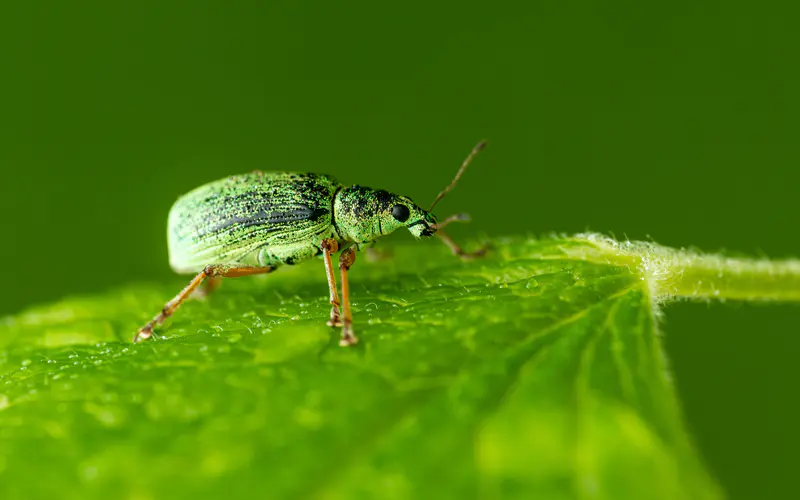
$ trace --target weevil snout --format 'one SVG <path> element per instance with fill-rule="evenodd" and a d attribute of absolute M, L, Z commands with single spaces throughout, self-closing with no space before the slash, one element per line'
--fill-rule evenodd
<path fill-rule="evenodd" d="M 436 228 L 432 227 L 427 227 L 422 231 L 421 236 L 424 237 L 429 237 L 434 235 L 436 231 Z"/>
<path fill-rule="evenodd" d="M 436 219 L 432 214 L 422 209 L 417 207 L 416 213 L 417 217 L 410 219 L 407 225 L 408 230 L 417 238 L 421 238 L 433 236 L 437 229 Z"/>

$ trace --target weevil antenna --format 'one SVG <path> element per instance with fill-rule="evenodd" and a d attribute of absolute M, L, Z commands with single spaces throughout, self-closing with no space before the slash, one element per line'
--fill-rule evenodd
<path fill-rule="evenodd" d="M 441 191 L 432 204 L 428 211 L 431 212 L 437 203 L 452 189 L 463 174 L 467 167 L 478 153 L 485 148 L 487 144 L 487 140 L 482 140 L 475 146 L 463 162 L 452 182 L 442 191 Z"/>
<path fill-rule="evenodd" d="M 458 213 L 460 214 L 455 214 L 448 217 L 433 226 L 438 230 L 448 225 L 453 222 L 470 222 L 470 216 L 465 213 Z"/>

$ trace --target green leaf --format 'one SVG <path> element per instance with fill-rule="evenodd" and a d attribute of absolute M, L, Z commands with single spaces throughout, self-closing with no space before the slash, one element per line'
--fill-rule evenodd
<path fill-rule="evenodd" d="M 590 235 L 572 239 L 500 241 L 488 259 L 461 262 L 433 244 L 396 248 L 392 259 L 369 262 L 361 255 L 350 273 L 356 330 L 363 342 L 352 348 L 337 347 L 338 333 L 324 325 L 330 310 L 322 262 L 307 263 L 266 276 L 231 280 L 206 300 L 187 301 L 151 342 L 132 345 L 128 339 L 186 283 L 126 287 L 98 297 L 75 298 L 27 311 L 0 324 L 0 498 L 439 498 L 717 498 L 722 496 L 687 435 L 657 334 L 657 304 L 674 295 L 794 299 L 800 273 L 796 267 L 698 256 L 640 244 L 619 244 Z"/>

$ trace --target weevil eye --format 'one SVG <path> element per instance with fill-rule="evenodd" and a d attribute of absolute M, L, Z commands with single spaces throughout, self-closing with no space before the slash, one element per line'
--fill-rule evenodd
<path fill-rule="evenodd" d="M 410 216 L 410 211 L 407 206 L 398 204 L 398 205 L 393 206 L 391 212 L 393 217 L 399 222 L 403 222 L 407 221 Z"/>

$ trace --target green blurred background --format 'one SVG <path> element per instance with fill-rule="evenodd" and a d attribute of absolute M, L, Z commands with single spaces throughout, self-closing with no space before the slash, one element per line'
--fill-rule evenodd
<path fill-rule="evenodd" d="M 3 2 L 0 6 L 0 140 L 3 287 L 0 291 L 0 315 L 71 294 L 96 293 L 130 281 L 160 281 L 169 278 L 165 236 L 166 215 L 176 196 L 212 179 L 255 169 L 324 171 L 347 183 L 361 183 L 409 195 L 425 206 L 449 180 L 476 140 L 488 137 L 490 145 L 437 212 L 470 211 L 475 222 L 452 231 L 459 236 L 595 231 L 671 245 L 775 257 L 800 255 L 797 201 L 800 178 L 797 14 L 788 3 L 716 2 L 318 2 L 82 1 Z M 779 497 L 784 488 L 793 487 L 793 460 L 800 443 L 797 395 L 800 306 L 677 304 L 666 310 L 665 343 L 690 427 L 710 468 L 733 498 Z M 390 238 L 396 243 L 411 241 L 406 234 Z"/>

